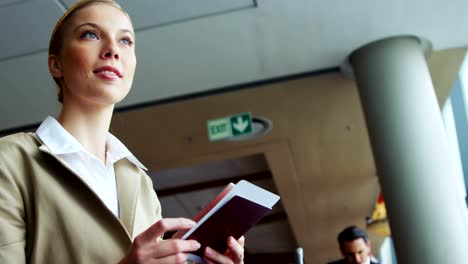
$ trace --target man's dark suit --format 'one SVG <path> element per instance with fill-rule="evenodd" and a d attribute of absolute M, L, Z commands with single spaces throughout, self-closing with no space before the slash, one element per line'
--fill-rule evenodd
<path fill-rule="evenodd" d="M 341 260 L 334 261 L 332 262 L 327 263 L 329 264 L 346 264 L 344 260 L 345 259 L 341 259 Z M 374 262 L 372 261 L 369 263 L 374 264 L 378 264 L 378 262 Z"/>

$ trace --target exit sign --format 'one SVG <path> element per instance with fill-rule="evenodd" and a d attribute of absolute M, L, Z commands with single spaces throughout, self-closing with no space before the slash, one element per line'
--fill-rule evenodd
<path fill-rule="evenodd" d="M 207 121 L 208 132 L 208 136 L 210 141 L 215 141 L 239 136 L 248 134 L 252 132 L 252 119 L 250 113 L 242 113 L 234 115 L 215 119 Z"/>

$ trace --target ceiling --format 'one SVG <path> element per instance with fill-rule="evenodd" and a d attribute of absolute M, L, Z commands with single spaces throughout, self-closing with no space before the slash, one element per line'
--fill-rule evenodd
<path fill-rule="evenodd" d="M 373 1 L 369 0 L 344 1 L 332 0 L 323 1 L 303 0 L 237 0 L 227 1 L 205 0 L 121 0 L 122 6 L 127 9 L 133 19 L 137 33 L 137 50 L 138 64 L 133 89 L 119 107 L 158 101 L 220 88 L 283 76 L 326 69 L 340 65 L 347 55 L 356 48 L 371 41 L 393 35 L 412 34 L 424 37 L 431 41 L 435 50 L 468 45 L 468 35 L 464 31 L 468 26 L 468 1 L 416 0 Z M 61 107 L 56 98 L 56 89 L 46 67 L 48 39 L 55 22 L 74 0 L 0 0 L 0 34 L 7 37 L 0 44 L 0 78 L 1 84 L 0 131 L 36 124 L 49 114 L 56 115 Z"/>
<path fill-rule="evenodd" d="M 118 0 L 133 19 L 137 35 L 137 72 L 132 90 L 129 95 L 118 107 L 123 108 L 149 103 L 156 103 L 211 91 L 220 91 L 224 88 L 274 78 L 319 71 L 338 67 L 353 50 L 371 41 L 390 36 L 409 34 L 424 37 L 432 43 L 434 50 L 468 46 L 468 35 L 465 31 L 468 27 L 468 0 L 412 0 L 375 1 L 369 0 L 341 1 L 337 0 L 316 1 L 312 0 L 235 0 L 227 1 L 205 0 Z M 56 99 L 56 88 L 47 70 L 47 50 L 49 37 L 55 22 L 74 1 L 70 0 L 0 0 L 0 34 L 5 38 L 0 43 L 0 133 L 29 128 L 39 123 L 48 115 L 57 115 L 61 106 Z M 196 212 L 222 189 L 226 181 L 252 177 L 252 181 L 271 190 L 275 190 L 268 167 L 262 157 L 255 156 L 243 159 L 160 172 L 152 172 L 150 176 L 158 182 L 156 188 L 160 194 L 167 216 L 191 216 Z M 291 251 L 295 245 L 290 230 L 288 222 L 280 205 L 273 214 L 277 220 L 266 222 L 253 229 L 249 239 L 248 252 L 257 253 Z M 272 239 L 260 241 L 255 240 L 268 233 Z M 188 197 L 185 188 L 192 188 L 193 193 Z"/>

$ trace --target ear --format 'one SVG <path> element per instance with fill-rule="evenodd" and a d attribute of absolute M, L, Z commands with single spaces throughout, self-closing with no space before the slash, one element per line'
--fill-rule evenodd
<path fill-rule="evenodd" d="M 48 65 L 50 73 L 54 78 L 60 78 L 63 76 L 61 70 L 61 66 L 57 56 L 53 54 L 50 54 L 48 58 Z"/>

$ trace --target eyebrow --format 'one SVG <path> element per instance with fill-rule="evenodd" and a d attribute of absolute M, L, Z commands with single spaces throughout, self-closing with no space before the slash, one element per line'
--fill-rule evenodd
<path fill-rule="evenodd" d="M 86 23 L 81 24 L 74 29 L 74 32 L 78 31 L 81 27 L 85 26 L 89 26 L 98 29 L 100 29 L 100 27 L 99 25 L 95 23 L 88 22 Z M 120 31 L 124 33 L 128 33 L 132 35 L 133 38 L 135 38 L 134 32 L 128 29 L 120 29 Z"/>

